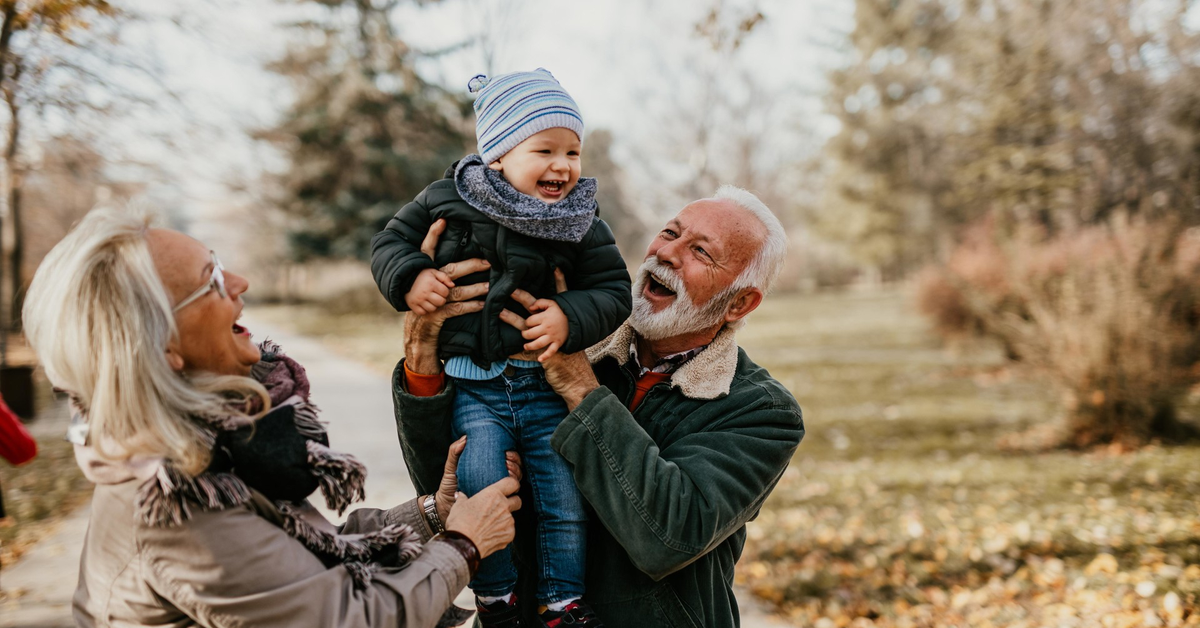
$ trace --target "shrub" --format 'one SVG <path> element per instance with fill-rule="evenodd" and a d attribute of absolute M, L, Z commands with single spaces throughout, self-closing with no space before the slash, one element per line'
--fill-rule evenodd
<path fill-rule="evenodd" d="M 1112 442 L 1133 446 L 1158 438 L 1178 438 L 1186 432 L 1173 411 L 1181 396 L 1200 379 L 1200 229 L 1182 230 L 1170 221 L 1151 222 L 1116 220 L 1106 225 L 1082 228 L 1047 239 L 1028 229 L 1006 239 L 985 223 L 941 269 L 941 286 L 930 281 L 922 293 L 928 302 L 943 292 L 946 306 L 924 306 L 942 329 L 972 329 L 1000 340 L 1023 365 L 1043 373 L 1062 390 L 1065 410 L 1064 444 L 1083 447 Z"/>
<path fill-rule="evenodd" d="M 947 341 L 956 342 L 981 337 L 994 337 L 1002 343 L 1009 359 L 1019 359 L 1005 338 L 990 334 L 984 317 L 1003 311 L 1009 311 L 1020 314 L 1024 312 L 1024 304 L 1014 292 L 1007 273 L 1008 257 L 997 242 L 992 219 L 986 219 L 965 230 L 960 243 L 953 251 L 944 265 L 932 264 L 920 271 L 915 280 L 915 297 L 917 309 L 933 322 L 934 330 Z M 967 291 L 972 302 L 968 302 Z"/>
<path fill-rule="evenodd" d="M 400 320 L 395 310 L 385 299 L 375 285 L 361 284 L 348 287 L 316 302 L 319 307 L 326 313 L 334 315 L 374 315 L 396 317 L 398 325 Z"/>

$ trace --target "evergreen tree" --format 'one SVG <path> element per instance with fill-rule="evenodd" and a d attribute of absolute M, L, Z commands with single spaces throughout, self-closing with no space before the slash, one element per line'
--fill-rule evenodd
<path fill-rule="evenodd" d="M 464 91 L 459 96 L 424 80 L 414 68 L 421 55 L 400 40 L 391 16 L 398 0 L 307 0 L 317 18 L 295 24 L 297 40 L 286 55 L 269 67 L 292 81 L 297 99 L 277 127 L 259 134 L 282 148 L 291 164 L 278 180 L 278 205 L 288 217 L 290 249 L 299 261 L 315 258 L 368 258 L 370 239 L 402 205 L 416 196 L 428 183 L 443 176 L 445 168 L 468 152 L 473 141 L 470 103 Z"/>

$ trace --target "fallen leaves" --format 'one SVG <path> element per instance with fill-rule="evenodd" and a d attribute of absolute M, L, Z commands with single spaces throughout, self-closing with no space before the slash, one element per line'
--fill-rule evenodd
<path fill-rule="evenodd" d="M 84 478 L 75 461 L 72 445 L 57 435 L 38 439 L 39 453 L 35 459 L 19 468 L 0 462 L 0 490 L 3 490 L 8 517 L 0 520 L 0 565 L 10 565 L 50 530 L 54 524 L 89 497 L 93 486 Z"/>
<path fill-rule="evenodd" d="M 1074 453 L 1042 454 L 991 461 L 993 472 L 957 486 L 932 485 L 920 491 L 898 461 L 827 465 L 812 458 L 796 461 L 800 473 L 786 475 L 769 505 L 750 527 L 748 559 L 737 574 L 753 593 L 777 605 L 783 614 L 806 626 L 827 618 L 836 625 L 905 626 L 1200 626 L 1200 532 L 1191 495 L 1200 494 L 1200 477 L 1189 475 L 1193 451 L 1162 449 L 1105 461 L 1106 465 L 1123 467 L 1117 482 L 1137 482 L 1138 491 L 1117 490 L 1107 483 L 1113 470 L 1083 463 Z M 1145 482 L 1144 466 L 1154 464 L 1161 470 L 1157 487 Z M 842 474 L 858 475 L 854 482 L 843 481 Z M 1033 479 L 1038 476 L 1046 486 L 1037 487 Z M 837 488 L 812 490 L 812 485 Z M 979 458 L 968 463 L 979 469 Z"/>
<path fill-rule="evenodd" d="M 1106 553 L 1102 553 L 1090 562 L 1083 572 L 1087 576 L 1092 576 L 1098 574 L 1116 574 L 1118 570 L 1118 564 L 1116 559 L 1113 555 Z"/>
<path fill-rule="evenodd" d="M 992 376 L 994 365 L 940 364 L 930 359 L 920 338 L 909 339 L 920 362 L 807 363 L 794 359 L 760 360 L 777 378 L 807 382 L 800 400 L 810 432 L 757 520 L 749 524 L 748 544 L 736 576 L 753 594 L 774 604 L 782 617 L 803 626 L 899 628 L 965 627 L 982 628 L 1200 627 L 1200 521 L 1195 496 L 1200 494 L 1200 448 L 1153 446 L 1134 451 L 1105 448 L 1085 453 L 1004 448 L 1004 436 L 1051 419 L 1057 400 L 1043 382 Z M 839 316 L 861 320 L 865 315 L 846 299 Z M 819 341 L 852 345 L 853 339 L 826 335 Z M 879 326 L 902 313 L 881 310 Z M 777 338 L 763 338 L 763 347 L 778 348 Z M 742 344 L 758 360 L 757 346 Z M 867 340 L 874 335 L 860 329 L 858 336 Z"/>

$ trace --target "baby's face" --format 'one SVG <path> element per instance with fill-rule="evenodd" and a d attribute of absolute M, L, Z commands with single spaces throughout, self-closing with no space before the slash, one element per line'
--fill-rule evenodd
<path fill-rule="evenodd" d="M 550 204 L 556 203 L 566 197 L 577 183 L 581 172 L 581 142 L 574 132 L 565 128 L 551 128 L 530 136 L 507 153 L 489 165 L 492 169 L 500 171 L 511 185 L 520 192 Z"/>

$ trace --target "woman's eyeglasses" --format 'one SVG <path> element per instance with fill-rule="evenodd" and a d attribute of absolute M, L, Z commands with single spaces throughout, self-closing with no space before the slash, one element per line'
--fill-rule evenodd
<path fill-rule="evenodd" d="M 204 296 L 212 290 L 217 290 L 222 299 L 228 298 L 223 272 L 223 266 L 217 258 L 214 252 L 210 251 L 213 268 L 211 276 L 208 282 L 180 302 L 173 308 L 173 312 L 177 312 L 191 303 Z"/>

